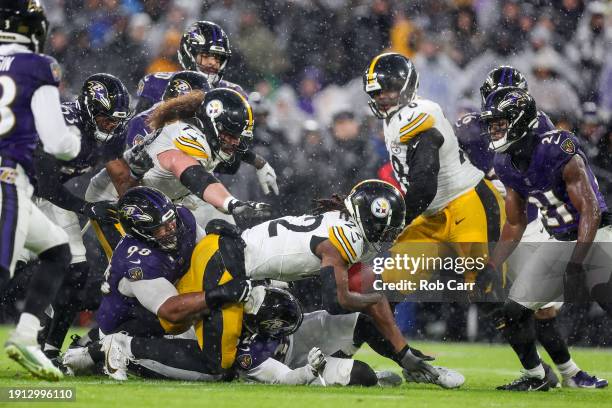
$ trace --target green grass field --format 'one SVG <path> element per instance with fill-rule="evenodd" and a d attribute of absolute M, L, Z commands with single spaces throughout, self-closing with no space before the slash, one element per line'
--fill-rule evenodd
<path fill-rule="evenodd" d="M 267 407 L 317 408 L 328 407 L 434 407 L 457 408 L 496 407 L 604 407 L 612 405 L 612 389 L 596 390 L 581 390 L 565 389 L 533 393 L 514 393 L 495 391 L 494 387 L 518 377 L 519 363 L 509 348 L 501 345 L 438 343 L 416 343 L 422 351 L 436 356 L 438 364 L 457 369 L 465 375 L 467 383 L 459 390 L 444 390 L 432 385 L 405 384 L 397 388 L 369 388 L 286 386 L 259 385 L 240 383 L 222 383 L 218 384 L 144 380 L 134 377 L 125 383 L 116 383 L 102 376 L 67 378 L 60 383 L 50 383 L 34 379 L 5 355 L 3 351 L 0 355 L 0 387 L 66 386 L 76 388 L 76 402 L 45 402 L 8 404 L 0 401 L 0 406 L 37 407 L 49 406 L 88 407 L 179 407 L 183 408 L 200 407 L 239 407 L 244 408 Z M 573 348 L 572 353 L 575 361 L 584 369 L 605 378 L 612 379 L 612 350 Z M 399 370 L 395 363 L 379 356 L 369 349 L 362 349 L 356 357 L 369 363 L 376 369 Z M 3 344 L 8 332 L 8 327 L 0 327 L 0 344 Z"/>

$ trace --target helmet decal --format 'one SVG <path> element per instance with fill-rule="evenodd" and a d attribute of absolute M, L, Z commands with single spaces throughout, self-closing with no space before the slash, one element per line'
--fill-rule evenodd
<path fill-rule="evenodd" d="M 132 218 L 136 222 L 152 222 L 153 218 L 149 215 L 145 213 L 142 209 L 135 205 L 129 205 L 122 208 L 121 211 L 122 215 L 128 218 Z"/>
<path fill-rule="evenodd" d="M 386 218 L 390 214 L 391 208 L 389 201 L 383 197 L 379 197 L 372 201 L 371 207 L 371 211 L 374 216 L 378 218 Z"/>
<path fill-rule="evenodd" d="M 216 99 L 214 99 L 207 104 L 206 108 L 206 112 L 208 116 L 212 119 L 216 118 L 223 112 L 224 108 L 223 104 L 220 100 Z"/>
<path fill-rule="evenodd" d="M 109 93 L 105 85 L 100 82 L 96 81 L 89 81 L 87 86 L 88 86 L 89 93 L 92 99 L 98 101 L 107 109 L 111 109 L 111 102 L 109 97 Z"/>
<path fill-rule="evenodd" d="M 175 79 L 172 86 L 178 91 L 180 95 L 190 92 L 192 89 L 191 85 L 186 81 L 181 79 Z"/>

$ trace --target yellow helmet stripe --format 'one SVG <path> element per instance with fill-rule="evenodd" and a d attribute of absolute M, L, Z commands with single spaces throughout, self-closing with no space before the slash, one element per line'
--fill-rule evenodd
<path fill-rule="evenodd" d="M 228 88 L 226 89 L 228 89 L 235 93 L 240 97 L 244 104 L 247 109 L 248 117 L 247 130 L 252 130 L 254 124 L 253 117 L 252 109 L 247 99 L 240 93 L 232 89 Z"/>

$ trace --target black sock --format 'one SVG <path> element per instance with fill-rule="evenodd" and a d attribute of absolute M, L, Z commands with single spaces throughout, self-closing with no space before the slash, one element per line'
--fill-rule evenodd
<path fill-rule="evenodd" d="M 514 350 L 525 369 L 532 369 L 536 367 L 540 364 L 540 360 L 535 343 L 536 340 L 533 311 L 524 307 L 517 303 L 509 300 L 504 306 L 505 314 L 505 319 L 504 326 L 501 328 L 504 336 Z"/>
<path fill-rule="evenodd" d="M 378 379 L 374 370 L 367 364 L 363 362 L 358 360 L 354 360 L 352 368 L 348 385 L 373 386 L 378 384 Z"/>
<path fill-rule="evenodd" d="M 136 360 L 137 359 L 151 360 L 159 363 L 159 367 L 158 374 L 162 374 L 169 368 L 174 368 L 201 373 L 210 374 L 221 374 L 222 372 L 214 358 L 200 349 L 197 341 L 193 340 L 183 339 L 148 338 L 134 337 L 131 342 L 131 350 Z"/>
<path fill-rule="evenodd" d="M 89 268 L 86 262 L 72 263 L 57 296 L 56 301 L 53 303 L 54 315 L 45 343 L 50 345 L 56 348 L 61 349 L 64 339 L 69 329 L 77 314 L 82 308 L 84 288 L 87 278 Z"/>
<path fill-rule="evenodd" d="M 547 352 L 555 364 L 559 365 L 568 362 L 571 357 L 567 346 L 558 329 L 556 322 L 556 317 L 540 320 L 535 318 L 535 327 L 537 339 Z"/>
<path fill-rule="evenodd" d="M 71 253 L 68 244 L 63 244 L 47 250 L 39 254 L 40 267 L 35 270 L 29 284 L 23 311 L 42 319 L 45 309 L 54 301 L 59 288 L 62 284 L 71 258 Z"/>
<path fill-rule="evenodd" d="M 360 314 L 357 321 L 354 331 L 353 340 L 355 346 L 360 347 L 365 341 L 374 351 L 383 356 L 395 360 L 397 354 L 389 341 L 383 337 L 374 324 L 371 317 L 364 314 Z"/>
<path fill-rule="evenodd" d="M 606 283 L 601 283 L 594 286 L 591 291 L 591 296 L 608 315 L 608 316 L 612 317 L 612 280 Z"/>

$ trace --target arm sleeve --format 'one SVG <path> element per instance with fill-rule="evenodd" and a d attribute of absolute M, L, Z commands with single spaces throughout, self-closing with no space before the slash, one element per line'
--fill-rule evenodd
<path fill-rule="evenodd" d="M 54 157 L 39 150 L 35 155 L 35 168 L 38 181 L 37 190 L 37 195 L 42 198 L 46 199 L 59 207 L 70 211 L 79 212 L 87 202 L 71 193 L 60 181 L 59 175 L 60 173 L 61 163 Z"/>
<path fill-rule="evenodd" d="M 268 358 L 263 363 L 247 372 L 247 378 L 263 383 L 291 385 L 303 385 L 308 384 L 314 380 L 315 378 L 310 368 L 306 366 L 300 367 L 293 370 L 284 364 L 272 358 Z"/>
<path fill-rule="evenodd" d="M 36 129 L 45 151 L 61 160 L 70 160 L 77 156 L 80 150 L 80 138 L 75 127 L 68 127 L 65 122 L 61 111 L 59 91 L 57 87 L 49 85 L 43 85 L 34 92 L 31 102 L 31 108 L 34 116 Z"/>
<path fill-rule="evenodd" d="M 123 294 L 130 294 L 137 298 L 140 304 L 148 310 L 156 315 L 158 310 L 165 301 L 171 297 L 179 294 L 176 289 L 166 278 L 159 278 L 148 280 L 131 281 L 125 278 L 120 282 L 122 282 L 120 290 Z"/>
<path fill-rule="evenodd" d="M 406 225 L 410 224 L 412 220 L 422 213 L 429 205 L 433 200 L 437 191 L 437 178 L 440 167 L 439 158 L 439 150 L 444 141 L 442 134 L 435 128 L 431 128 L 423 132 L 409 142 L 416 147 L 408 158 L 409 173 L 408 174 L 408 184 L 405 195 L 406 209 Z"/>

